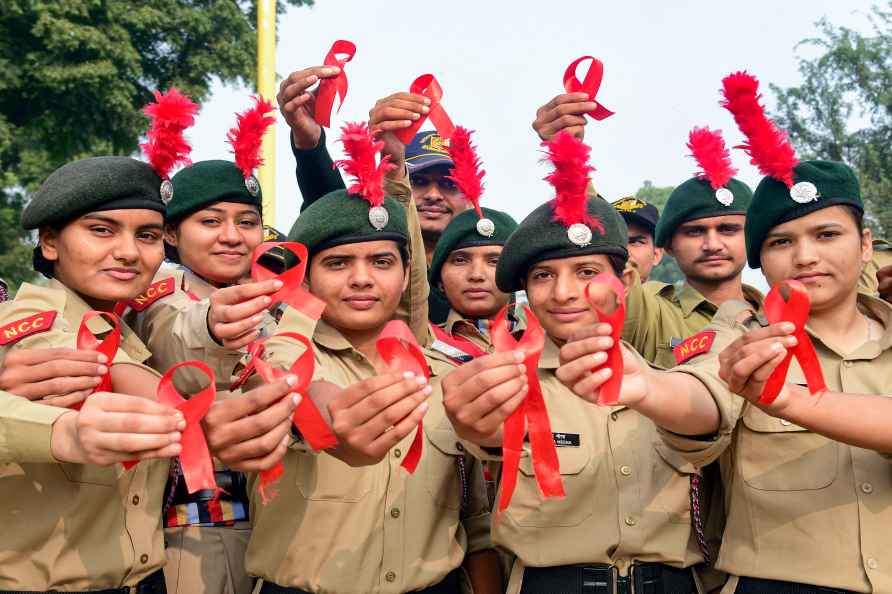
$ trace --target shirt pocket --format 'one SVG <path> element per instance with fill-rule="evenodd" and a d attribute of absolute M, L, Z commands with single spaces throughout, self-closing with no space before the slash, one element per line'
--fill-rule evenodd
<path fill-rule="evenodd" d="M 304 499 L 314 501 L 357 502 L 363 499 L 371 490 L 380 465 L 358 467 L 354 468 L 327 454 L 321 453 L 315 454 L 288 453 L 296 460 L 296 476 L 297 486 Z"/>
<path fill-rule="evenodd" d="M 461 508 L 463 489 L 458 459 L 464 456 L 464 448 L 453 431 L 436 428 L 429 430 L 425 426 L 426 446 L 428 451 L 424 452 L 420 464 L 424 466 L 425 484 L 427 489 L 437 506 L 452 510 L 457 510 Z M 466 464 L 466 472 L 470 471 L 472 467 Z M 470 484 L 470 476 L 465 478 Z M 473 468 L 480 468 L 474 464 Z"/>
<path fill-rule="evenodd" d="M 583 522 L 592 514 L 595 501 L 593 493 L 597 462 L 592 459 L 589 450 L 584 447 L 557 447 L 560 466 L 560 473 L 566 497 L 554 497 L 544 500 L 536 481 L 531 455 L 524 455 L 520 461 L 516 487 L 509 506 L 506 511 L 519 526 L 542 527 L 574 526 Z"/>
<path fill-rule="evenodd" d="M 771 416 L 753 407 L 748 407 L 743 416 L 738 447 L 736 455 L 743 480 L 751 488 L 768 491 L 795 491 L 818 490 L 830 486 L 836 478 L 838 471 L 838 445 L 835 441 L 783 420 Z"/>
<path fill-rule="evenodd" d="M 119 472 L 123 471 L 122 467 L 118 465 L 101 466 L 64 463 L 58 464 L 66 478 L 70 483 L 79 484 L 111 487 L 116 485 L 119 476 Z"/>

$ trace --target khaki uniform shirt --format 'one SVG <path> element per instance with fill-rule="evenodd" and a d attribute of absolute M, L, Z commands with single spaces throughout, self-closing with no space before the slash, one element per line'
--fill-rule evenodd
<path fill-rule="evenodd" d="M 868 262 L 863 271 L 860 281 L 860 289 L 865 293 L 873 296 L 877 296 L 878 283 L 876 275 L 879 269 L 887 266 L 892 265 L 892 244 L 885 240 L 879 239 L 873 241 L 873 245 L 874 255 L 872 260 Z"/>
<path fill-rule="evenodd" d="M 626 407 L 603 407 L 588 403 L 572 393 L 557 379 L 558 347 L 547 339 L 538 373 L 553 432 L 561 438 L 557 450 L 566 497 L 543 500 L 537 485 L 527 443 L 520 462 L 516 488 L 510 504 L 493 528 L 493 543 L 517 556 L 519 562 L 526 566 L 547 567 L 575 564 L 616 564 L 621 575 L 626 575 L 633 561 L 665 563 L 679 568 L 692 566 L 703 560 L 691 528 L 688 473 L 676 469 L 662 458 L 656 447 L 659 442 L 656 426 L 647 418 Z M 485 450 L 466 442 L 468 450 L 484 459 L 494 458 Z M 509 592 L 516 592 L 516 579 L 513 575 Z"/>
<path fill-rule="evenodd" d="M 429 399 L 431 407 L 424 419 L 423 455 L 413 476 L 399 466 L 414 437 L 414 430 L 376 465 L 354 468 L 325 453 L 316 453 L 296 442 L 284 457 L 284 474 L 275 485 L 279 494 L 265 505 L 252 495 L 253 532 L 246 559 L 248 573 L 283 586 L 299 588 L 317 594 L 397 594 L 421 589 L 441 581 L 452 570 L 460 566 L 467 553 L 490 548 L 488 504 L 480 464 L 465 452 L 445 415 L 439 381 L 453 366 L 430 357 L 432 393 Z M 312 334 L 316 355 L 316 378 L 345 387 L 376 374 L 370 363 L 335 329 L 321 320 Z M 302 352 L 293 341 L 273 338 L 267 342 L 267 359 L 285 368 Z M 283 329 L 307 331 L 305 323 L 288 321 L 293 314 L 287 311 L 280 325 Z M 464 503 L 459 459 L 463 460 L 469 496 Z"/>
<path fill-rule="evenodd" d="M 727 525 L 717 566 L 732 575 L 781 580 L 863 592 L 892 592 L 892 471 L 890 456 L 840 443 L 765 413 L 742 398 L 730 394 L 718 375 L 718 354 L 747 328 L 736 320 L 748 308 L 738 301 L 724 304 L 709 328 L 717 333 L 710 351 L 671 371 L 692 374 L 704 383 L 715 399 L 722 415 L 718 438 L 712 442 L 696 441 L 662 431 L 668 457 L 681 471 L 690 471 L 720 457 L 726 492 Z M 847 356 L 835 351 L 810 332 L 829 390 L 849 393 L 892 394 L 892 306 L 880 299 L 859 295 L 859 308 L 885 326 L 881 337 L 867 342 Z M 786 377 L 789 383 L 805 385 L 804 377 L 795 358 Z M 737 579 L 731 579 L 726 590 L 732 592 Z"/>
<path fill-rule="evenodd" d="M 52 423 L 63 411 L 23 401 L 4 408 L 0 444 L 0 524 L 3 534 L 0 549 L 0 590 L 50 591 L 78 591 L 112 588 L 135 584 L 164 565 L 164 551 L 160 520 L 163 489 L 169 466 L 168 462 L 142 462 L 127 472 L 120 464 L 104 467 L 53 462 L 49 444 Z M 31 348 L 75 347 L 77 330 L 84 313 L 92 308 L 58 281 L 51 281 L 46 288 L 23 283 L 15 300 L 0 305 L 0 329 L 20 320 L 49 311 L 58 312 L 49 329 L 36 332 L 0 348 L 0 365 L 10 349 Z M 123 325 L 121 345 L 114 363 L 138 365 L 151 355 L 130 329 Z M 94 319 L 89 326 L 98 333 L 111 329 L 103 319 Z"/>

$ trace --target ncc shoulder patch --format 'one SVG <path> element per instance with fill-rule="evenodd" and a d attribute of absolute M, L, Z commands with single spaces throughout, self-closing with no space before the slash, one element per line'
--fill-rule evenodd
<path fill-rule="evenodd" d="M 715 339 L 715 331 L 703 331 L 684 340 L 672 349 L 677 364 L 681 364 L 695 356 L 709 351 Z"/>
<path fill-rule="evenodd" d="M 15 343 L 28 336 L 47 331 L 51 329 L 58 312 L 53 310 L 42 312 L 23 318 L 0 327 L 0 346 L 7 346 Z"/>
<path fill-rule="evenodd" d="M 175 292 L 176 288 L 176 278 L 172 276 L 152 284 L 142 293 L 129 302 L 130 307 L 137 312 L 142 312 L 158 300 Z"/>

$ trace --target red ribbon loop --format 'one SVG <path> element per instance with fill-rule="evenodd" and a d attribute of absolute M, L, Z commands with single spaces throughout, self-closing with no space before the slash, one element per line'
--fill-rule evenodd
<path fill-rule="evenodd" d="M 505 421 L 503 440 L 503 466 L 502 485 L 498 509 L 499 514 L 508 507 L 516 486 L 517 476 L 526 427 L 528 431 L 534 470 L 538 486 L 543 497 L 564 496 L 564 489 L 560 476 L 559 461 L 552 431 L 537 372 L 539 360 L 545 344 L 545 334 L 540 323 L 531 310 L 525 306 L 526 327 L 520 341 L 516 340 L 509 331 L 506 322 L 507 307 L 505 305 L 491 324 L 491 336 L 496 352 L 520 350 L 525 353 L 524 363 L 528 382 L 528 392 L 526 398 Z"/>
<path fill-rule="evenodd" d="M 410 371 L 416 376 L 423 376 L 430 379 L 430 372 L 427 361 L 414 335 L 404 322 L 397 320 L 391 320 L 384 328 L 376 341 L 376 349 L 390 370 L 395 371 Z M 415 471 L 421 458 L 423 443 L 423 422 L 419 421 L 415 436 L 401 466 L 412 475 Z"/>
<path fill-rule="evenodd" d="M 204 362 L 194 360 L 179 363 L 169 368 L 158 384 L 157 397 L 159 402 L 180 410 L 186 420 L 186 426 L 182 433 L 181 443 L 182 449 L 179 457 L 181 469 L 189 494 L 201 490 L 216 490 L 217 486 L 215 478 L 213 462 L 207 444 L 201 421 L 215 400 L 216 393 L 214 373 Z M 173 377 L 175 371 L 182 367 L 193 367 L 205 374 L 209 380 L 208 386 L 187 400 L 181 397 L 174 384 Z"/>
<path fill-rule="evenodd" d="M 441 104 L 442 88 L 436 78 L 431 74 L 424 74 L 415 79 L 410 87 L 410 93 L 423 95 L 431 101 L 429 114 L 422 116 L 409 127 L 395 133 L 397 138 L 405 145 L 409 144 L 426 120 L 430 119 L 436 130 L 443 139 L 449 139 L 454 131 L 455 126 Z"/>
<path fill-rule="evenodd" d="M 95 311 L 91 310 L 85 313 L 83 317 L 77 333 L 76 346 L 77 350 L 91 350 L 105 355 L 108 360 L 106 366 L 108 370 L 101 378 L 100 383 L 93 389 L 91 393 L 112 391 L 110 369 L 120 344 L 121 336 L 120 320 L 114 313 Z M 89 320 L 97 317 L 102 317 L 112 325 L 112 331 L 103 339 L 99 341 L 89 328 L 87 324 Z M 83 403 L 79 402 L 69 407 L 75 410 L 79 410 Z"/>
<path fill-rule="evenodd" d="M 308 261 L 308 253 L 305 245 L 295 242 L 264 242 L 254 249 L 251 271 L 251 277 L 253 281 L 263 281 L 273 279 L 281 280 L 284 286 L 271 296 L 273 303 L 282 302 L 298 310 L 313 320 L 319 320 L 326 304 L 301 287 L 303 281 Z M 279 246 L 292 252 L 298 258 L 298 263 L 281 274 L 277 274 L 264 266 L 259 262 L 259 258 L 268 251 Z"/>
<path fill-rule="evenodd" d="M 624 369 L 622 351 L 620 344 L 625 315 L 625 287 L 615 275 L 607 273 L 599 273 L 586 285 L 585 292 L 586 298 L 598 317 L 600 323 L 608 323 L 611 327 L 610 336 L 614 343 L 607 352 L 607 361 L 592 371 L 606 367 L 612 370 L 610 378 L 601 386 L 597 404 L 611 406 L 617 404 L 621 388 Z M 610 289 L 616 296 L 618 303 L 617 308 L 609 315 L 596 306 L 590 294 L 590 289 L 593 284 L 602 285 Z"/>
<path fill-rule="evenodd" d="M 770 324 L 789 322 L 795 326 L 794 336 L 797 341 L 796 346 L 788 349 L 785 358 L 772 373 L 767 380 L 759 401 L 769 404 L 775 400 L 783 387 L 792 358 L 796 357 L 805 377 L 810 393 L 816 395 L 827 390 L 820 363 L 810 338 L 804 328 L 809 318 L 810 298 L 806 288 L 801 282 L 791 279 L 787 279 L 772 287 L 765 299 L 763 305 L 765 316 Z M 785 301 L 780 289 L 783 284 L 789 288 L 789 298 Z"/>
<path fill-rule="evenodd" d="M 336 66 L 340 68 L 340 73 L 335 77 L 322 79 L 317 90 L 314 118 L 319 125 L 327 128 L 330 127 L 330 121 L 335 95 L 339 97 L 340 103 L 338 109 L 340 111 L 346 96 L 348 88 L 348 81 L 344 69 L 345 64 L 354 58 L 357 46 L 352 42 L 345 40 L 338 40 L 333 43 L 323 62 L 324 66 Z M 339 55 L 344 56 L 339 59 Z"/>
<path fill-rule="evenodd" d="M 586 114 L 597 120 L 601 121 L 615 114 L 595 100 L 603 78 L 603 63 L 592 56 L 582 56 L 571 63 L 565 71 L 563 79 L 564 88 L 569 93 L 582 92 L 587 94 L 590 101 L 597 103 L 597 107 Z M 586 60 L 592 60 L 583 81 L 580 82 L 576 75 L 577 67 Z"/>

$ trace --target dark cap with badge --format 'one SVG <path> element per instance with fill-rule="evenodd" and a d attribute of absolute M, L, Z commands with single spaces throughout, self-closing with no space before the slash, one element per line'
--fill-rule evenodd
<path fill-rule="evenodd" d="M 443 139 L 436 131 L 423 131 L 417 133 L 405 150 L 405 159 L 410 173 L 415 173 L 434 166 L 453 167 L 454 163 L 448 152 L 448 141 Z"/>
<path fill-rule="evenodd" d="M 628 196 L 610 204 L 617 210 L 627 224 L 633 224 L 648 230 L 653 236 L 659 219 L 659 211 L 654 205 L 634 196 Z"/>

